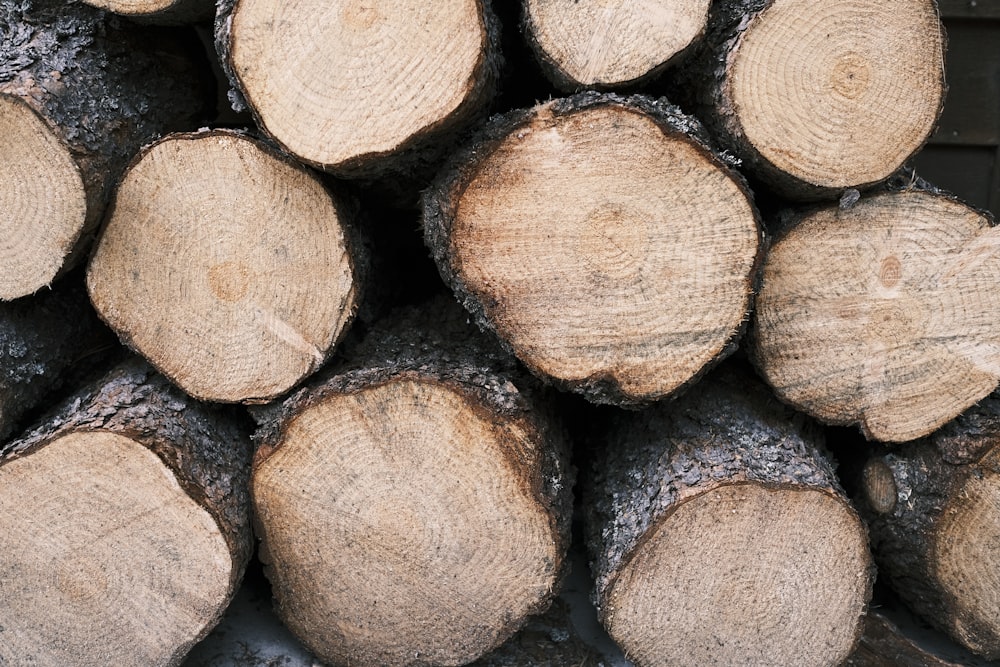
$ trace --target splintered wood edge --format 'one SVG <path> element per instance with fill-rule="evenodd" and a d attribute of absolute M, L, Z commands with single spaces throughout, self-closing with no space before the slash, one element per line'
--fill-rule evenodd
<path fill-rule="evenodd" d="M 82 175 L 69 149 L 41 116 L 19 97 L 0 93 L 0 184 L 0 257 L 0 301 L 13 299 L 30 294 L 51 283 L 61 270 L 87 222 L 88 212 L 87 197 Z"/>
<path fill-rule="evenodd" d="M 423 380 L 403 379 L 345 394 L 333 394 L 297 413 L 286 425 L 278 446 L 255 459 L 252 493 L 264 561 L 282 619 L 303 642 L 325 660 L 356 665 L 465 664 L 503 642 L 530 615 L 546 608 L 562 568 L 564 547 L 555 520 L 539 500 L 530 461 L 541 456 L 537 433 L 520 421 L 497 422 L 496 416 L 454 388 Z"/>
<path fill-rule="evenodd" d="M 760 237 L 756 211 L 742 182 L 695 139 L 662 125 L 651 115 L 615 99 L 565 111 L 552 101 L 527 112 L 501 139 L 481 150 L 452 187 L 444 221 L 426 220 L 429 238 L 436 234 L 431 225 L 443 224 L 448 230 L 446 256 L 436 258 L 481 308 L 487 322 L 532 371 L 599 402 L 644 403 L 670 395 L 724 355 L 743 331 L 755 285 Z"/>
<path fill-rule="evenodd" d="M 1000 446 L 994 446 L 975 467 L 976 471 L 968 476 L 962 487 L 952 494 L 952 499 L 942 510 L 940 523 L 932 538 L 931 569 L 951 607 L 949 616 L 951 633 L 970 649 L 993 660 L 1000 658 L 1000 551 L 996 548 L 1000 541 Z"/>
<path fill-rule="evenodd" d="M 883 2 L 875 0 L 847 0 L 817 3 L 811 0 L 776 0 L 754 18 L 729 56 L 730 75 L 723 90 L 736 115 L 735 121 L 749 145 L 776 169 L 813 186 L 839 189 L 867 185 L 884 180 L 921 148 L 933 131 L 944 103 L 944 35 L 934 0 Z"/>
<path fill-rule="evenodd" d="M 837 665 L 849 655 L 858 641 L 871 589 L 872 567 L 864 525 L 845 501 L 821 489 L 769 487 L 751 482 L 721 486 L 687 500 L 657 522 L 634 550 L 604 594 L 603 623 L 628 656 L 645 667 L 676 664 Z"/>
<path fill-rule="evenodd" d="M 147 148 L 131 165 L 122 180 L 105 230 L 91 261 L 87 277 L 88 291 L 99 314 L 127 343 L 193 397 L 220 402 L 263 402 L 283 393 L 323 364 L 358 309 L 359 292 L 352 250 L 344 230 L 346 210 L 311 172 L 255 140 L 230 131 L 211 132 L 171 135 Z"/>
<path fill-rule="evenodd" d="M 859 424 L 866 436 L 879 441 L 906 442 L 929 434 L 990 393 L 1000 380 L 1000 296 L 993 286 L 1000 280 L 1000 265 L 995 252 L 1000 236 L 986 215 L 946 196 L 917 191 L 888 192 L 864 199 L 845 211 L 834 205 L 809 212 L 772 246 L 766 258 L 752 326 L 751 354 L 765 378 L 783 400 L 825 422 L 842 425 Z"/>
<path fill-rule="evenodd" d="M 377 6 L 357 0 L 337 0 L 318 15 L 309 1 L 237 0 L 232 13 L 228 44 L 233 75 L 261 128 L 285 149 L 308 164 L 332 171 L 350 171 L 366 163 L 399 153 L 414 142 L 458 120 L 476 100 L 488 75 L 486 64 L 493 46 L 482 0 L 459 0 Z"/>
<path fill-rule="evenodd" d="M 526 0 L 524 4 L 525 27 L 542 60 L 558 72 L 559 83 L 565 87 L 590 87 L 607 88 L 642 80 L 662 67 L 703 33 L 708 19 L 709 0 L 649 0 L 637 3 L 629 0 L 619 0 L 615 2 L 572 4 L 547 0 Z"/>
<path fill-rule="evenodd" d="M 128 437 L 98 431 L 68 433 L 29 454 L 0 465 L 0 513 L 6 518 L 0 536 L 0 553 L 4 554 L 0 587 L 0 616 L 3 626 L 0 662 L 22 665 L 29 656 L 39 666 L 60 667 L 67 664 L 96 667 L 112 664 L 178 665 L 186 654 L 219 620 L 234 592 L 233 559 L 228 543 L 211 514 L 184 491 L 172 471 L 150 450 Z"/>

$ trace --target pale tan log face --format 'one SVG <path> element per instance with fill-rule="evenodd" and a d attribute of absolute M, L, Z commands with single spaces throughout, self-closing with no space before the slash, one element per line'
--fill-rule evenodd
<path fill-rule="evenodd" d="M 731 77 L 727 88 L 747 140 L 763 157 L 779 169 L 803 181 L 823 187 L 842 188 L 876 182 L 889 176 L 926 141 L 938 119 L 943 92 L 943 35 L 934 0 L 823 0 L 776 0 L 747 29 L 730 59 Z"/>
<path fill-rule="evenodd" d="M 3 518 L 0 552 L 0 664 L 45 666 L 174 665 L 221 615 L 229 599 L 233 564 L 227 544 L 212 516 L 186 494 L 174 476 L 156 455 L 127 437 L 103 432 L 80 432 L 68 434 L 32 454 L 0 466 L 0 514 Z"/>
<path fill-rule="evenodd" d="M 238 0 L 232 19 L 232 65 L 265 130 L 293 153 L 315 164 L 331 166 L 362 156 L 392 152 L 412 136 L 435 125 L 454 112 L 469 95 L 487 38 L 477 0 L 436 0 L 432 2 L 385 0 Z"/>
<path fill-rule="evenodd" d="M 322 363 L 352 314 L 357 297 L 352 267 L 337 207 L 315 176 L 274 156 L 249 139 L 228 132 L 172 137 L 152 147 L 128 172 L 118 191 L 115 208 L 88 271 L 88 287 L 99 314 L 143 355 L 188 393 L 203 399 L 234 402 L 265 399 L 283 393 Z"/>
<path fill-rule="evenodd" d="M 984 474 L 971 474 L 960 491 L 955 493 L 951 502 L 942 512 L 942 520 L 935 538 L 931 567 L 935 570 L 946 597 L 953 602 L 955 609 L 951 616 L 953 633 L 972 649 L 995 658 L 1000 656 L 1000 447 L 994 447 L 977 466 Z"/>
<path fill-rule="evenodd" d="M 84 0 L 85 4 L 100 8 L 114 13 L 128 15 L 143 15 L 150 14 L 166 10 L 177 4 L 179 0 Z"/>
<path fill-rule="evenodd" d="M 531 494 L 514 450 L 536 447 L 518 428 L 503 426 L 462 395 L 441 385 L 411 381 L 397 381 L 352 394 L 333 396 L 299 414 L 290 422 L 280 448 L 256 466 L 252 488 L 255 510 L 263 532 L 263 550 L 283 620 L 325 660 L 351 665 L 465 664 L 501 641 L 506 619 L 519 618 L 550 596 L 561 559 L 551 519 Z"/>
<path fill-rule="evenodd" d="M 0 181 L 3 185 L 0 189 L 0 300 L 11 300 L 34 292 L 52 282 L 62 267 L 67 255 L 73 248 L 87 220 L 87 201 L 82 176 L 68 149 L 37 114 L 24 102 L 13 96 L 0 94 Z"/>
<path fill-rule="evenodd" d="M 558 117 L 543 109 L 531 124 L 514 132 L 477 166 L 477 174 L 461 195 L 451 233 L 451 251 L 467 287 L 479 299 L 498 332 L 530 368 L 561 380 L 612 379 L 625 395 L 640 400 L 660 398 L 684 383 L 718 355 L 738 331 L 749 305 L 752 272 L 758 247 L 758 232 L 752 206 L 742 188 L 685 137 L 665 134 L 647 115 L 609 104 Z"/>
<path fill-rule="evenodd" d="M 636 663 L 645 667 L 673 665 L 837 665 L 848 656 L 858 635 L 867 602 L 870 560 L 864 528 L 845 502 L 819 490 L 769 489 L 753 483 L 722 487 L 687 500 L 643 542 L 610 590 L 604 621 L 611 635 Z"/>
<path fill-rule="evenodd" d="M 756 307 L 754 351 L 765 377 L 783 399 L 825 421 L 838 424 L 860 423 L 869 438 L 903 442 L 927 435 L 991 392 L 1000 378 L 1000 291 L 1000 260 L 995 251 L 1000 238 L 980 214 L 954 201 L 914 191 L 870 197 L 846 212 L 831 206 L 807 217 L 772 248 L 765 263 L 762 285 Z"/>
<path fill-rule="evenodd" d="M 628 82 L 641 77 L 665 62 L 684 48 L 703 31 L 707 20 L 709 0 L 583 0 L 572 4 L 562 0 L 527 0 L 527 8 L 532 34 L 538 45 L 569 77 L 583 85 L 611 85 Z"/>

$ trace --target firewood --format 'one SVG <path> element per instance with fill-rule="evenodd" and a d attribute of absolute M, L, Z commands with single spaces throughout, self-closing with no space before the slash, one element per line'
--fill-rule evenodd
<path fill-rule="evenodd" d="M 573 475 L 561 429 L 543 404 L 519 378 L 509 359 L 480 341 L 455 303 L 456 314 L 442 315 L 439 305 L 403 312 L 390 328 L 373 330 L 365 340 L 344 353 L 348 360 L 332 376 L 295 394 L 262 427 L 252 475 L 252 496 L 265 571 L 271 580 L 280 618 L 322 660 L 342 666 L 464 665 L 504 642 L 532 614 L 545 610 L 556 591 L 568 545 Z"/>
<path fill-rule="evenodd" d="M 661 0 L 570 3 L 557 0 L 524 0 L 523 28 L 528 42 L 548 77 L 562 90 L 573 91 L 583 88 L 608 89 L 636 84 L 654 78 L 705 31 L 710 0 Z"/>
<path fill-rule="evenodd" d="M 80 0 L 86 4 L 117 14 L 125 16 L 134 21 L 144 23 L 170 25 L 194 23 L 213 17 L 215 12 L 215 0 Z"/>
<path fill-rule="evenodd" d="M 189 399 L 143 363 L 131 359 L 101 381 L 77 394 L 34 430 L 0 449 L 0 515 L 5 517 L 0 546 L 0 664 L 48 666 L 178 665 L 189 649 L 219 620 L 238 584 L 251 551 L 248 509 L 249 435 L 232 416 Z"/>
<path fill-rule="evenodd" d="M 635 665 L 837 665 L 850 654 L 860 635 L 873 574 L 864 526 L 840 489 L 829 461 L 821 454 L 822 432 L 806 419 L 778 403 L 747 369 L 715 371 L 674 403 L 661 404 L 640 413 L 618 413 L 607 427 L 584 487 L 584 507 L 596 585 L 594 595 L 601 621 Z"/>
<path fill-rule="evenodd" d="M 204 108 L 205 76 L 195 70 L 197 45 L 178 39 L 178 34 L 120 25 L 96 8 L 51 0 L 27 2 L 1 1 L 0 12 L 0 138 L 0 211 L 4 212 L 0 245 L 0 300 L 14 299 L 37 291 L 82 257 L 99 221 L 115 179 L 140 146 L 166 131 L 194 127 Z"/>
<path fill-rule="evenodd" d="M 943 55 L 945 38 L 934 0 L 722 0 L 713 7 L 702 52 L 689 63 L 683 88 L 693 92 L 703 120 L 721 143 L 744 159 L 747 170 L 787 197 L 802 198 L 832 197 L 849 188 L 860 188 L 885 180 L 921 148 L 934 129 L 943 104 L 945 88 Z"/>
<path fill-rule="evenodd" d="M 390 169 L 403 171 L 438 152 L 441 138 L 477 118 L 494 95 L 499 71 L 499 30 L 488 0 L 445 0 L 417 3 L 370 3 L 342 0 L 290 4 L 276 0 L 220 0 L 216 24 L 216 47 L 233 87 L 234 106 L 251 110 L 261 129 L 288 151 L 309 164 L 347 177 L 374 177 Z"/>
<path fill-rule="evenodd" d="M 426 240 L 443 276 L 483 328 L 493 330 L 534 373 L 599 403 L 643 404 L 670 395 L 734 349 L 746 319 L 756 276 L 760 234 L 756 212 L 743 180 L 698 139 L 699 124 L 662 100 L 586 93 L 510 113 L 491 122 L 480 139 L 456 157 L 425 196 L 423 218 Z"/>
<path fill-rule="evenodd" d="M 962 667 L 957 664 L 934 655 L 917 644 L 881 612 L 874 610 L 869 610 L 864 627 L 864 632 L 857 650 L 843 663 L 841 667 Z"/>
<path fill-rule="evenodd" d="M 945 195 L 913 188 L 870 196 L 845 209 L 835 205 L 799 213 L 788 221 L 789 228 L 772 247 L 766 260 L 752 328 L 751 351 L 762 373 L 783 400 L 830 424 L 859 424 L 867 438 L 900 443 L 927 435 L 991 392 L 1000 379 L 1000 303 L 996 291 L 1000 262 L 994 249 L 1000 237 L 987 216 Z"/>
<path fill-rule="evenodd" d="M 871 531 L 872 545 L 881 575 L 885 575 L 899 596 L 916 612 L 973 652 L 996 660 L 1000 655 L 1000 512 L 1000 398 L 992 396 L 930 437 L 891 452 L 873 456 L 865 466 L 862 481 L 863 508 Z"/>
<path fill-rule="evenodd" d="M 59 281 L 53 289 L 6 303 L 0 303 L 0 443 L 12 435 L 27 412 L 37 407 L 68 379 L 85 373 L 104 358 L 104 352 L 113 345 L 114 337 L 101 323 L 91 307 L 81 281 Z"/>
<path fill-rule="evenodd" d="M 356 312 L 359 296 L 358 258 L 345 230 L 355 215 L 354 207 L 328 191 L 314 174 L 262 143 L 235 132 L 218 130 L 172 135 L 144 149 L 128 169 L 117 192 L 113 210 L 88 268 L 88 286 L 95 309 L 122 338 L 189 394 L 202 399 L 223 402 L 261 402 L 282 394 L 325 362 Z"/>

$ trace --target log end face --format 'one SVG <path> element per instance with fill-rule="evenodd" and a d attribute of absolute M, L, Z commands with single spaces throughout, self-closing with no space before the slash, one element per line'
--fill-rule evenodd
<path fill-rule="evenodd" d="M 225 132 L 173 136 L 150 147 L 128 171 L 117 194 L 114 210 L 88 269 L 87 283 L 94 306 L 113 330 L 187 392 L 202 399 L 226 402 L 267 400 L 281 394 L 321 365 L 354 317 L 359 297 L 354 259 L 344 231 L 344 209 L 313 175 L 244 136 Z"/>
<path fill-rule="evenodd" d="M 11 300 L 33 293 L 52 282 L 62 269 L 67 258 L 74 248 L 89 218 L 88 201 L 81 172 L 69 149 L 43 119 L 24 101 L 16 96 L 0 93 L 0 180 L 4 185 L 0 190 L 0 287 L 0 301 Z"/>
<path fill-rule="evenodd" d="M 760 239 L 754 207 L 739 182 L 694 140 L 659 124 L 657 119 L 616 99 L 568 112 L 549 103 L 533 109 L 531 119 L 516 127 L 469 170 L 466 184 L 457 188 L 445 258 L 457 280 L 481 307 L 486 320 L 533 372 L 598 400 L 626 403 L 650 402 L 670 394 L 719 357 L 742 332 L 752 292 Z"/>
<path fill-rule="evenodd" d="M 862 486 L 869 505 L 878 514 L 891 514 L 896 507 L 898 491 L 892 469 L 882 459 L 872 459 L 865 466 L 862 472 Z"/>
<path fill-rule="evenodd" d="M 253 499 L 279 611 L 286 624 L 319 656 L 340 665 L 465 664 L 503 642 L 528 616 L 547 607 L 561 571 L 566 537 L 557 534 L 555 520 L 530 487 L 530 460 L 539 456 L 532 434 L 513 424 L 503 424 L 465 394 L 436 383 L 402 379 L 347 394 L 334 394 L 296 414 L 286 426 L 281 445 L 254 465 Z"/>
<path fill-rule="evenodd" d="M 129 438 L 107 432 L 72 432 L 0 467 L 0 511 L 5 518 L 0 547 L 5 556 L 0 571 L 0 616 L 3 620 L 0 663 L 45 665 L 174 664 L 218 621 L 234 593 L 234 559 L 226 540 L 210 513 L 183 490 L 171 470 L 150 450 Z"/>
<path fill-rule="evenodd" d="M 942 511 L 942 518 L 934 536 L 930 570 L 940 584 L 950 609 L 946 622 L 951 635 L 971 650 L 992 659 L 1000 658 L 1000 447 L 995 447 L 973 466 L 962 488 L 952 495 L 952 500 Z"/>
<path fill-rule="evenodd" d="M 857 642 L 871 589 L 872 568 L 864 526 L 844 500 L 822 490 L 770 488 L 755 484 L 727 485 L 689 499 L 659 523 L 638 546 L 607 591 L 602 602 L 603 620 L 611 635 L 639 665 L 691 664 L 814 665 L 840 664 L 850 653 Z"/>
<path fill-rule="evenodd" d="M 928 435 L 992 392 L 1000 378 L 995 322 L 1000 315 L 1000 301 L 993 286 L 1000 277 L 1000 265 L 991 250 L 998 237 L 982 214 L 946 197 L 919 191 L 888 192 L 863 199 L 846 211 L 832 205 L 807 214 L 772 247 L 764 264 L 761 287 L 757 296 L 752 336 L 752 356 L 765 377 L 783 400 L 825 422 L 839 425 L 858 424 L 870 439 L 903 443 Z"/>
<path fill-rule="evenodd" d="M 924 144 L 937 124 L 944 98 L 944 36 L 935 3 L 930 0 L 903 0 L 886 3 L 831 2 L 819 4 L 805 0 L 779 0 L 760 13 L 745 31 L 729 57 L 729 76 L 724 87 L 732 113 L 748 147 L 769 166 L 762 174 L 778 173 L 813 190 L 821 188 L 837 191 L 879 182 L 889 177 Z"/>

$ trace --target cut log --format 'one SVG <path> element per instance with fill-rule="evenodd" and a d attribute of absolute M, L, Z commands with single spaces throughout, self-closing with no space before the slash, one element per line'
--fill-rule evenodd
<path fill-rule="evenodd" d="M 215 0 L 81 0 L 86 4 L 117 14 L 125 16 L 134 21 L 153 24 L 174 25 L 194 23 L 213 17 L 215 12 Z"/>
<path fill-rule="evenodd" d="M 404 3 L 346 0 L 287 3 L 277 0 L 220 0 L 216 26 L 216 46 L 233 86 L 234 107 L 249 107 L 261 129 L 288 151 L 311 165 L 345 176 L 370 178 L 390 169 L 403 171 L 441 150 L 440 138 L 479 117 L 494 95 L 499 69 L 499 27 L 486 0 L 441 0 L 431 3 Z"/>
<path fill-rule="evenodd" d="M 272 399 L 286 391 L 325 362 L 356 311 L 359 298 L 357 247 L 344 235 L 355 214 L 352 206 L 329 193 L 315 175 L 264 144 L 235 132 L 219 130 L 169 136 L 145 149 L 128 169 L 119 188 L 109 219 L 88 269 L 88 286 L 94 307 L 123 340 L 187 392 L 200 399 L 224 402 L 258 402 Z"/>
<path fill-rule="evenodd" d="M 102 325 L 91 307 L 81 281 L 60 281 L 53 290 L 45 290 L 35 295 L 0 305 L 0 444 L 12 435 L 27 412 L 38 406 L 68 378 L 86 374 L 86 369 L 96 370 L 96 366 L 114 344 L 114 336 Z"/>
<path fill-rule="evenodd" d="M 911 444 L 903 450 L 873 457 L 865 467 L 862 482 L 865 512 L 870 526 L 872 545 L 882 575 L 886 576 L 899 596 L 915 611 L 972 651 L 994 660 L 1000 657 L 1000 524 L 1000 400 L 995 395 L 931 437 Z M 968 429 L 969 423 L 978 423 L 984 430 Z"/>
<path fill-rule="evenodd" d="M 294 394 L 258 433 L 261 446 L 254 460 L 252 492 L 261 550 L 282 620 L 321 660 L 355 666 L 464 665 L 504 642 L 532 614 L 546 609 L 556 591 L 568 545 L 573 475 L 562 433 L 550 414 L 510 370 L 510 360 L 481 346 L 457 305 L 451 304 L 455 314 L 443 316 L 438 306 L 402 313 L 391 329 L 377 330 L 347 354 L 348 364 L 330 378 Z"/>
<path fill-rule="evenodd" d="M 122 365 L 97 384 L 77 394 L 37 428 L 0 450 L 0 514 L 5 518 L 0 543 L 0 664 L 46 666 L 177 665 L 195 642 L 205 636 L 222 615 L 239 582 L 251 550 L 248 509 L 249 436 L 229 415 L 192 401 L 142 363 L 132 360 Z"/>
<path fill-rule="evenodd" d="M 195 70 L 197 44 L 179 43 L 177 33 L 151 32 L 134 26 L 118 27 L 105 13 L 90 7 L 47 0 L 24 2 L 0 1 L 0 25 L 6 26 L 0 44 L 0 183 L 0 210 L 5 212 L 0 224 L 0 300 L 10 300 L 38 291 L 81 257 L 103 212 L 112 184 L 139 147 L 165 131 L 194 127 L 204 107 L 205 77 Z"/>
<path fill-rule="evenodd" d="M 584 492 L 584 509 L 596 583 L 594 597 L 602 622 L 630 659 L 642 667 L 658 665 L 837 665 L 850 654 L 860 635 L 873 574 L 864 526 L 837 485 L 832 467 L 818 449 L 823 443 L 820 429 L 775 401 L 748 369 L 721 369 L 711 374 L 675 403 L 658 405 L 640 413 L 618 413 L 601 439 Z"/>
<path fill-rule="evenodd" d="M 584 93 L 499 117 L 484 130 L 483 136 L 455 158 L 424 197 L 424 235 L 442 275 L 483 328 L 493 330 L 534 373 L 599 403 L 640 404 L 663 398 L 690 382 L 708 365 L 732 352 L 743 329 L 756 276 L 760 235 L 756 213 L 743 180 L 697 139 L 698 123 L 660 100 Z"/>
<path fill-rule="evenodd" d="M 841 667 L 962 667 L 958 664 L 941 659 L 916 644 L 882 613 L 870 609 L 865 623 L 863 636 L 857 650 L 843 663 Z"/>
<path fill-rule="evenodd" d="M 827 423 L 842 425 L 858 423 L 868 439 L 901 442 L 927 435 L 991 392 L 1000 378 L 1000 295 L 995 288 L 1000 276 L 1000 261 L 995 250 L 1000 238 L 988 217 L 945 195 L 910 189 L 871 196 L 844 210 L 835 205 L 795 215 L 787 232 L 773 245 L 766 259 L 751 338 L 751 352 L 763 375 L 782 399 Z"/>
<path fill-rule="evenodd" d="M 787 197 L 804 198 L 833 197 L 848 188 L 862 188 L 886 179 L 921 148 L 937 124 L 945 93 L 943 53 L 945 39 L 934 0 L 722 0 L 713 7 L 703 49 L 690 65 L 683 87 L 696 95 L 699 115 L 722 144 L 744 159 L 747 170 Z"/>
<path fill-rule="evenodd" d="M 705 31 L 710 0 L 645 0 L 641 2 L 618 0 L 599 2 L 571 3 L 558 0 L 524 0 L 523 27 L 527 40 L 546 74 L 557 87 L 570 92 L 584 88 L 609 89 L 637 84 L 655 77 Z"/>

